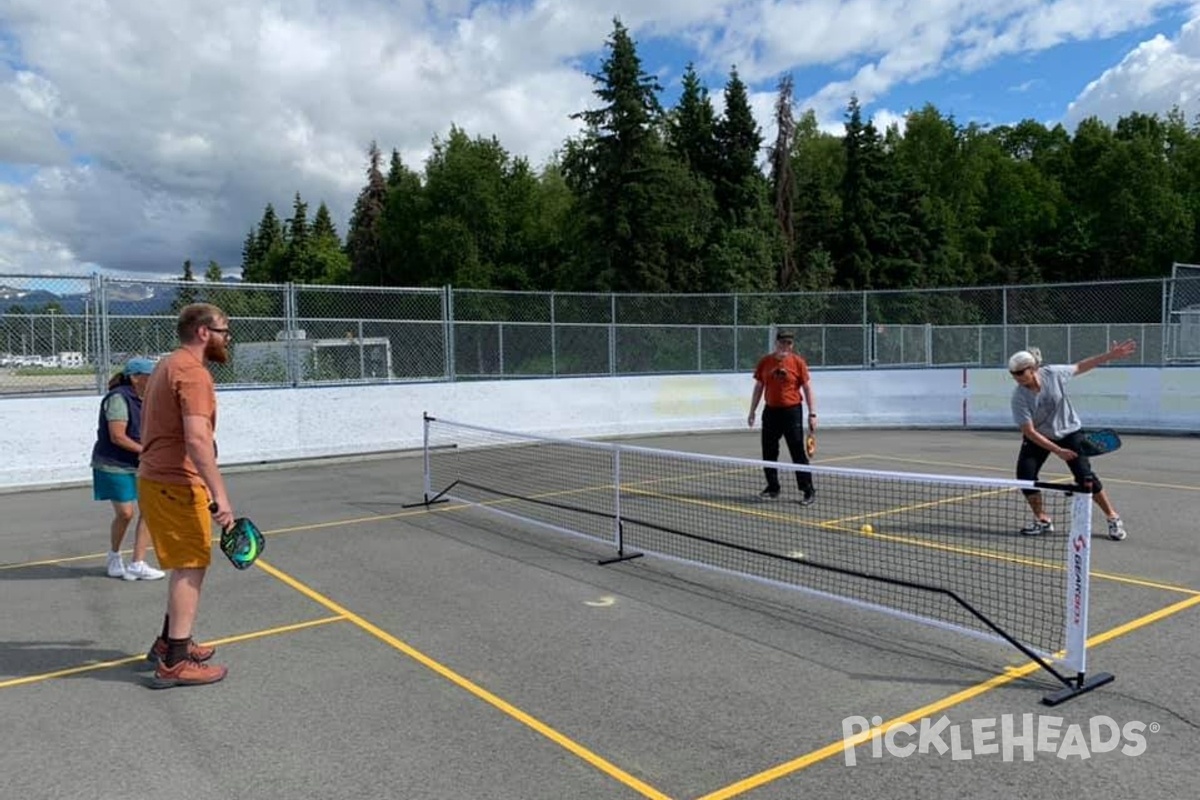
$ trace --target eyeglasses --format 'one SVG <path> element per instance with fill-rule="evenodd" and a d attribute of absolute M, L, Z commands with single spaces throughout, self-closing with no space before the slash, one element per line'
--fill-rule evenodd
<path fill-rule="evenodd" d="M 1026 373 L 1030 368 L 1027 367 L 1020 370 L 1010 371 L 1010 375 L 1014 377 L 1018 377 Z"/>
<path fill-rule="evenodd" d="M 233 336 L 229 327 L 216 327 L 209 325 L 204 326 L 211 332 L 224 335 L 227 339 Z"/>

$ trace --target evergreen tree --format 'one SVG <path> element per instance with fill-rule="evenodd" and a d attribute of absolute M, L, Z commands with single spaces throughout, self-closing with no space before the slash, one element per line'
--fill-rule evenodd
<path fill-rule="evenodd" d="M 832 287 L 835 278 L 831 265 L 837 260 L 841 245 L 840 221 L 841 211 L 840 195 L 846 155 L 840 138 L 821 131 L 814 111 L 808 109 L 795 124 L 792 140 L 792 168 L 796 183 L 793 218 L 795 226 L 796 263 L 801 275 L 801 289 L 826 289 Z"/>
<path fill-rule="evenodd" d="M 176 314 L 186 306 L 199 301 L 199 296 L 195 288 L 190 285 L 196 282 L 191 259 L 184 260 L 181 279 L 184 283 L 180 286 L 172 303 L 172 311 Z"/>
<path fill-rule="evenodd" d="M 574 115 L 586 123 L 582 137 L 568 143 L 561 170 L 576 199 L 568 225 L 571 237 L 579 241 L 567 276 L 568 288 L 656 292 L 705 288 L 703 256 L 712 225 L 713 205 L 707 184 L 669 150 L 660 133 L 664 126 L 657 81 L 643 71 L 633 40 L 617 19 L 600 72 L 592 75 L 602 107 Z"/>
<path fill-rule="evenodd" d="M 596 85 L 594 93 L 604 105 L 572 116 L 583 121 L 586 128 L 581 139 L 569 143 L 563 161 L 563 172 L 578 198 L 578 224 L 583 232 L 581 253 L 577 254 L 574 283 L 581 288 L 611 289 L 615 291 L 662 290 L 668 287 L 667 265 L 662 263 L 649 239 L 655 233 L 649 224 L 648 204 L 659 199 L 651 188 L 663 151 L 656 132 L 663 113 L 657 96 L 661 89 L 656 79 L 644 72 L 632 38 L 619 20 L 614 20 L 614 30 L 605 45 L 608 51 L 599 72 L 591 75 Z"/>
<path fill-rule="evenodd" d="M 775 108 L 777 136 L 770 153 L 772 169 L 772 181 L 775 198 L 775 216 L 782 240 L 782 254 L 776 283 L 780 289 L 792 288 L 797 282 L 795 220 L 794 204 L 796 192 L 792 161 L 793 140 L 795 129 L 793 113 L 793 77 L 789 74 L 780 79 Z"/>
<path fill-rule="evenodd" d="M 250 282 L 269 282 L 274 280 L 273 275 L 276 270 L 274 263 L 283 256 L 286 246 L 283 227 L 277 216 L 272 204 L 268 203 L 258 225 L 253 246 L 248 241 L 244 248 L 243 279 Z"/>
<path fill-rule="evenodd" d="M 752 224 L 762 208 L 765 197 L 765 181 L 758 167 L 758 161 L 762 146 L 762 136 L 750 106 L 746 88 L 734 67 L 724 90 L 725 110 L 715 127 L 717 159 L 716 200 L 722 217 L 735 225 Z"/>
<path fill-rule="evenodd" d="M 425 223 L 424 191 L 420 175 L 403 164 L 394 152 L 393 165 L 388 177 L 388 191 L 381 226 L 380 242 L 384 261 L 388 266 L 390 284 L 404 286 L 439 285 L 438 279 L 427 267 L 426 259 L 420 245 L 422 229 Z"/>
<path fill-rule="evenodd" d="M 323 200 L 314 216 L 311 228 L 311 238 L 316 244 L 331 241 L 340 242 L 338 234 L 330 212 L 325 202 Z"/>
<path fill-rule="evenodd" d="M 667 119 L 666 126 L 669 145 L 672 152 L 685 163 L 699 176 L 713 183 L 717 179 L 716 127 L 716 117 L 707 89 L 696 74 L 693 64 L 689 63 L 682 78 L 682 90 L 679 101 Z"/>
<path fill-rule="evenodd" d="M 398 185 L 403 179 L 407 170 L 397 149 L 393 148 L 390 158 L 389 169 L 386 179 L 386 184 L 389 190 Z"/>
<path fill-rule="evenodd" d="M 350 272 L 350 264 L 343 247 L 327 205 L 322 201 L 315 213 L 309 234 L 309 244 L 308 248 L 311 282 L 332 285 L 348 283 Z"/>
<path fill-rule="evenodd" d="M 381 170 L 382 155 L 376 143 L 372 141 L 368 150 L 367 182 L 357 198 L 351 217 L 346 243 L 346 248 L 351 266 L 351 279 L 357 283 L 369 285 L 385 285 L 386 272 L 382 257 L 380 222 L 387 201 L 387 185 Z"/>
<path fill-rule="evenodd" d="M 205 271 L 205 281 L 211 283 L 218 283 L 222 282 L 223 276 L 223 271 L 219 263 L 214 260 L 210 260 Z"/>
<path fill-rule="evenodd" d="M 257 239 L 255 231 L 252 227 L 243 243 L 241 261 L 241 268 L 243 280 L 251 280 L 248 276 L 253 274 L 257 265 L 261 258 L 257 251 Z"/>
<path fill-rule="evenodd" d="M 286 250 L 284 257 L 275 264 L 277 272 L 272 277 L 277 282 L 294 281 L 304 283 L 314 282 L 320 276 L 316 266 L 312 262 L 310 229 L 307 217 L 307 204 L 302 199 L 300 193 L 296 192 L 293 203 L 293 215 L 287 220 L 285 232 Z"/>
<path fill-rule="evenodd" d="M 842 237 L 838 270 L 838 281 L 844 287 L 854 289 L 875 289 L 875 269 L 873 249 L 879 240 L 877 229 L 879 218 L 878 202 L 880 165 L 882 150 L 878 134 L 872 122 L 863 123 L 861 107 L 856 96 L 852 96 L 848 105 L 843 142 L 845 154 L 845 170 L 842 182 Z"/>

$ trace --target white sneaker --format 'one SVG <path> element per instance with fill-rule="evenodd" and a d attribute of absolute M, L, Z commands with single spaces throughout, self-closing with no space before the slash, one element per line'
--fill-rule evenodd
<path fill-rule="evenodd" d="M 1127 534 L 1120 516 L 1112 519 L 1107 519 L 1107 527 L 1108 535 L 1110 539 L 1119 541 L 1125 539 Z"/>
<path fill-rule="evenodd" d="M 122 558 L 119 552 L 109 552 L 107 556 L 107 575 L 112 578 L 124 578 L 126 575 L 126 568 Z"/>
<path fill-rule="evenodd" d="M 159 580 L 165 577 L 165 572 L 151 566 L 144 561 L 135 561 L 128 564 L 125 569 L 123 578 L 128 581 L 144 580 L 147 581 Z"/>
<path fill-rule="evenodd" d="M 1036 536 L 1054 532 L 1055 530 L 1052 521 L 1036 519 L 1021 529 L 1020 534 L 1027 536 Z"/>

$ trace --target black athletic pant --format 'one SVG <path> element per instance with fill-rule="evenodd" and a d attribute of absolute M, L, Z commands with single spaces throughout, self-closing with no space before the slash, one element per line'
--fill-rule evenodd
<path fill-rule="evenodd" d="M 1100 491 L 1104 486 L 1092 470 L 1089 459 L 1082 451 L 1082 432 L 1076 431 L 1054 441 L 1056 445 L 1074 451 L 1077 455 L 1075 459 L 1065 462 L 1073 476 L 1077 485 L 1094 494 Z M 1036 481 L 1042 467 L 1050 455 L 1050 451 L 1027 439 L 1023 438 L 1016 465 L 1016 476 L 1018 480 L 1027 480 Z M 1038 490 L 1021 490 L 1027 495 L 1038 493 Z"/>
<path fill-rule="evenodd" d="M 762 416 L 762 430 L 761 435 L 762 457 L 764 461 L 778 461 L 780 450 L 779 441 L 781 437 L 786 441 L 793 463 L 802 464 L 809 464 L 804 442 L 803 415 L 803 405 L 787 407 L 765 407 Z M 780 490 L 778 470 L 773 468 L 764 468 L 768 489 L 776 492 Z M 802 492 L 813 487 L 812 474 L 806 471 L 795 472 L 798 487 Z"/>

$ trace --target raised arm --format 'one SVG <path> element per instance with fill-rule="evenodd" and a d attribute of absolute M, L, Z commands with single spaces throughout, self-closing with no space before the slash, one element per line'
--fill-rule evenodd
<path fill-rule="evenodd" d="M 1083 359 L 1075 364 L 1075 374 L 1080 375 L 1108 362 L 1124 358 L 1136 352 L 1136 340 L 1129 339 L 1119 343 L 1114 342 L 1107 352 Z"/>

